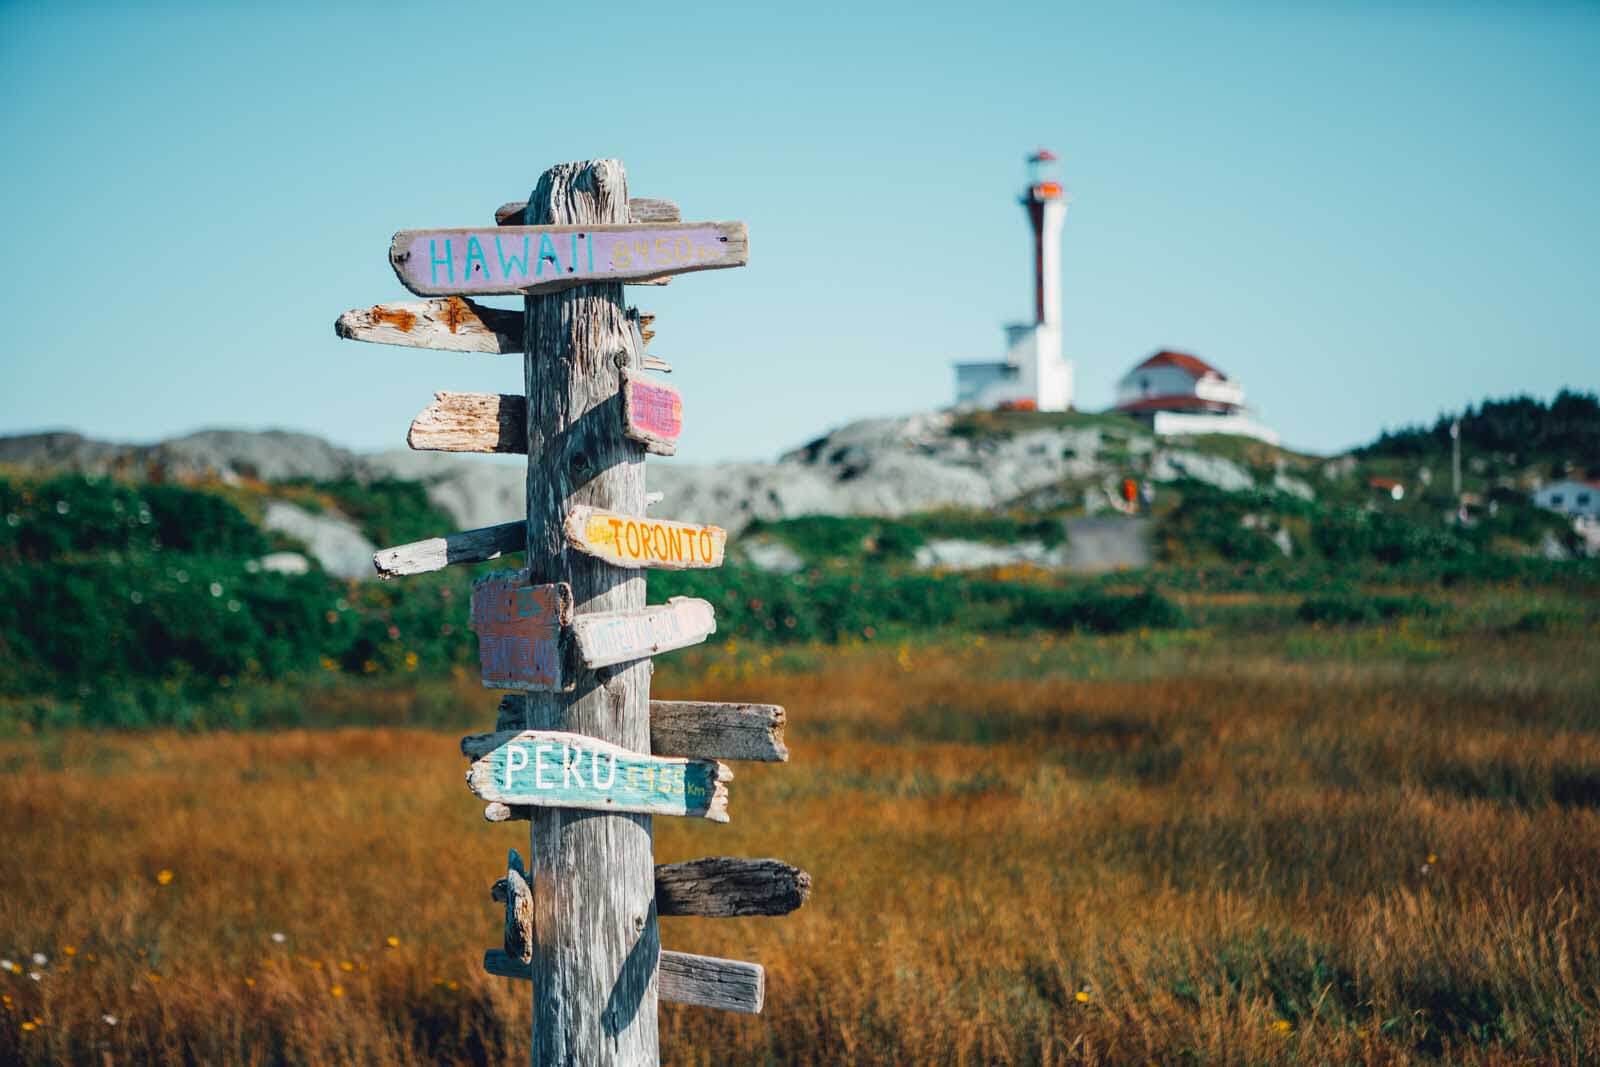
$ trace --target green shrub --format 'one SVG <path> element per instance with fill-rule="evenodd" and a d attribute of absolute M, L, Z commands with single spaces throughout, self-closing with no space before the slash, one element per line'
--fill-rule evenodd
<path fill-rule="evenodd" d="M 1296 616 L 1302 621 L 1312 623 L 1341 624 L 1371 623 L 1405 617 L 1433 614 L 1433 606 L 1421 597 L 1366 596 L 1359 594 L 1333 594 L 1306 598 L 1299 606 Z"/>
<path fill-rule="evenodd" d="M 267 538 L 229 499 L 213 493 L 177 486 L 154 485 L 132 486 L 79 475 L 65 475 L 32 484 L 0 479 L 0 559 L 51 560 L 93 554 L 171 552 L 228 556 L 258 555 L 270 550 Z"/>

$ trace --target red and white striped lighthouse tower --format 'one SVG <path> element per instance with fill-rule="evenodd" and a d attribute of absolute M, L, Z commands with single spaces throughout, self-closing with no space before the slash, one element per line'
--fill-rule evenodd
<path fill-rule="evenodd" d="M 1060 326 L 1061 316 L 1060 246 L 1066 211 L 1066 199 L 1060 177 L 1058 157 L 1051 151 L 1042 148 L 1028 157 L 1029 184 L 1021 201 L 1027 211 L 1034 237 L 1036 324 Z"/>
<path fill-rule="evenodd" d="M 1028 157 L 1029 179 L 1021 200 L 1032 226 L 1034 245 L 1034 320 L 1005 326 L 1007 350 L 1003 362 L 963 362 L 956 365 L 956 405 L 958 409 L 995 408 L 1065 411 L 1073 407 L 1073 367 L 1062 355 L 1060 242 L 1066 211 L 1066 198 L 1059 174 L 1059 163 L 1054 153 L 1041 148 Z"/>

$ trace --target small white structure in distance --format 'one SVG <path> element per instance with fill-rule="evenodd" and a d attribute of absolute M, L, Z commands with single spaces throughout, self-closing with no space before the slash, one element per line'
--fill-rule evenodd
<path fill-rule="evenodd" d="M 1073 397 L 1073 368 L 1062 355 L 1060 247 L 1067 202 L 1054 153 L 1042 148 L 1029 157 L 1029 184 L 1021 199 L 1033 230 L 1035 321 L 1006 327 L 1007 351 L 1004 361 L 956 363 L 956 408 L 1070 411 Z"/>
<path fill-rule="evenodd" d="M 1244 391 L 1241 385 L 1198 357 L 1179 351 L 1162 350 L 1136 366 L 1118 383 L 1116 411 L 1149 422 L 1157 435 L 1229 434 L 1252 437 L 1275 445 L 1280 441 L 1275 432 L 1253 421 L 1244 405 Z"/>
<path fill-rule="evenodd" d="M 1559 512 L 1573 518 L 1579 517 L 1600 518 L 1600 481 L 1584 481 L 1568 479 L 1547 483 L 1533 492 L 1534 503 L 1539 507 Z"/>

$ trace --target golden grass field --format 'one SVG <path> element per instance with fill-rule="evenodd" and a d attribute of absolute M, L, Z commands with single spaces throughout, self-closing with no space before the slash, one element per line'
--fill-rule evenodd
<path fill-rule="evenodd" d="M 717 854 L 782 857 L 813 873 L 812 902 L 785 918 L 662 921 L 665 948 L 760 961 L 768 968 L 768 1009 L 756 1019 L 664 1006 L 662 1060 L 675 1064 L 1600 1063 L 1600 635 L 1591 622 L 1536 634 L 1446 618 L 1426 625 L 1331 631 L 1294 626 L 1224 637 L 1204 628 L 1168 634 L 762 651 L 731 643 L 663 658 L 656 695 L 776 701 L 790 708 L 790 764 L 735 766 L 730 825 L 657 819 L 658 861 Z M 0 741 L 0 954 L 15 966 L 0 978 L 0 1063 L 499 1064 L 526 1062 L 529 986 L 482 975 L 481 952 L 498 941 L 501 918 L 487 891 L 525 829 L 485 823 L 463 783 L 458 733 L 393 727 L 256 734 L 60 734 Z M 365 716 L 407 716 L 407 692 L 367 689 L 306 699 L 365 702 Z M 495 696 L 457 679 L 463 725 L 492 725 Z"/>

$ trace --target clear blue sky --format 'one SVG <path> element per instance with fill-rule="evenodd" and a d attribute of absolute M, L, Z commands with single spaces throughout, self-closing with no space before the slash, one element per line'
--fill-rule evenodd
<path fill-rule="evenodd" d="M 1290 444 L 1327 452 L 1489 395 L 1600 387 L 1600 4 L 1399 3 L 1023 6 L 671 4 L 212 5 L 0 4 L 0 201 L 5 208 L 7 323 L 0 349 L 0 433 L 59 428 L 139 442 L 210 426 L 305 429 L 361 449 L 401 446 L 408 421 L 435 390 L 520 391 L 520 361 L 340 342 L 331 325 L 342 309 L 406 297 L 385 261 L 390 234 L 402 228 L 483 224 L 552 162 L 614 154 L 626 162 L 633 194 L 676 198 L 687 217 L 746 220 L 752 265 L 629 292 L 659 319 L 655 349 L 673 361 L 686 404 L 684 459 L 768 458 L 850 418 L 934 409 L 951 399 L 952 361 L 1000 357 L 1002 324 L 1030 312 L 1028 236 L 1017 196 L 1026 152 L 1041 144 L 1060 152 L 1073 201 L 1065 230 L 1065 346 L 1077 365 L 1080 407 L 1102 408 L 1124 369 L 1163 345 L 1195 352 L 1241 380 L 1261 414 Z"/>

